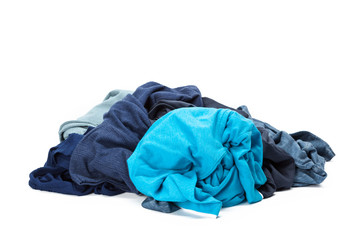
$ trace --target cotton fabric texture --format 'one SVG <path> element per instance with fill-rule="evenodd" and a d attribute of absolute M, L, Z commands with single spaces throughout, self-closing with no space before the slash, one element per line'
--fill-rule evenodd
<path fill-rule="evenodd" d="M 140 192 L 157 200 L 173 202 L 180 207 L 217 215 L 222 207 L 228 207 L 236 205 L 246 200 L 251 204 L 262 200 L 262 196 L 256 189 L 267 181 L 262 168 L 262 145 L 260 133 L 252 122 L 233 111 L 221 109 L 203 108 L 197 108 L 183 108 L 171 111 L 153 124 L 137 146 L 135 151 L 127 161 L 131 180 Z"/>
<path fill-rule="evenodd" d="M 93 193 L 113 196 L 124 192 L 143 193 L 148 197 L 142 203 L 143 208 L 169 213 L 184 208 L 217 215 L 222 207 L 228 207 L 247 201 L 253 203 L 272 196 L 276 191 L 321 183 L 326 179 L 325 164 L 336 155 L 325 141 L 312 133 L 304 131 L 289 134 L 251 116 L 247 106 L 241 106 L 236 109 L 228 107 L 210 98 L 202 97 L 198 88 L 192 85 L 175 88 L 170 88 L 155 82 L 149 82 L 132 91 L 124 90 L 114 90 L 108 93 L 103 102 L 95 106 L 86 114 L 76 120 L 68 121 L 61 125 L 59 132 L 60 143 L 50 149 L 45 165 L 29 173 L 29 185 L 34 189 L 81 196 Z"/>
<path fill-rule="evenodd" d="M 259 126 L 257 127 L 261 134 L 263 149 L 263 164 L 262 168 L 266 176 L 267 180 L 263 185 L 258 188 L 259 192 L 266 198 L 271 197 L 277 191 L 289 189 L 293 186 L 295 174 L 295 166 L 294 159 L 286 152 L 278 146 L 270 136 L 269 130 Z M 169 112 L 175 109 L 185 107 L 196 107 L 190 104 L 179 101 L 171 101 L 163 100 L 156 104 L 149 113 L 149 116 L 152 120 L 154 122 Z M 168 213 L 178 210 L 173 203 L 169 202 L 158 201 L 149 197 L 142 203 L 142 207 L 152 210 Z M 202 98 L 204 107 L 220 109 L 229 109 L 237 112 L 246 118 L 252 117 L 248 113 L 239 109 L 231 108 L 207 97 Z"/>
<path fill-rule="evenodd" d="M 59 131 L 59 135 L 60 141 L 65 140 L 70 134 L 74 133 L 78 134 L 83 135 L 89 127 L 95 127 L 100 124 L 103 120 L 103 115 L 109 110 L 112 105 L 118 101 L 122 100 L 125 96 L 132 93 L 132 91 L 126 90 L 112 90 L 107 94 L 102 103 L 99 104 L 94 107 L 87 113 L 76 120 L 72 120 L 64 122 L 60 127 Z"/>
<path fill-rule="evenodd" d="M 70 174 L 73 181 L 80 185 L 98 185 L 104 183 L 108 183 L 125 192 L 130 192 L 139 193 L 133 184 L 129 177 L 126 161 L 135 149 L 139 142 L 151 125 L 151 122 L 148 116 L 148 111 L 158 102 L 164 99 L 171 100 L 179 100 L 193 104 L 197 106 L 202 106 L 201 94 L 197 87 L 193 86 L 187 86 L 172 89 L 155 82 L 150 82 L 141 86 L 132 94 L 127 95 L 124 99 L 114 104 L 104 116 L 104 121 L 99 125 L 88 133 L 80 142 L 74 150 L 70 162 Z"/>
<path fill-rule="evenodd" d="M 327 176 L 324 168 L 326 162 L 330 161 L 335 155 L 335 154 L 329 145 L 323 140 L 314 134 L 307 131 L 301 131 L 296 133 L 290 134 L 284 131 L 279 130 L 265 122 L 252 118 L 247 107 L 242 105 L 238 109 L 246 112 L 253 121 L 257 128 L 267 129 L 270 139 L 273 139 L 274 143 L 293 158 L 296 166 L 293 184 L 294 187 L 301 187 L 311 185 L 319 184 L 324 181 Z"/>
<path fill-rule="evenodd" d="M 294 160 L 288 153 L 275 143 L 275 141 L 270 136 L 269 130 L 265 128 L 261 125 L 256 125 L 257 129 L 260 131 L 262 140 L 263 148 L 263 164 L 262 168 L 266 176 L 267 180 L 265 184 L 258 189 L 265 198 L 271 197 L 274 193 L 276 191 L 288 189 L 292 187 L 294 181 L 295 171 L 295 164 Z M 204 97 L 203 99 L 204 107 L 210 107 L 220 109 L 230 109 L 235 111 L 247 118 L 252 119 L 247 107 L 245 112 L 241 109 L 234 109 L 224 105 L 210 98 Z"/>
<path fill-rule="evenodd" d="M 93 193 L 111 196 L 121 193 L 121 191 L 110 184 L 101 184 L 94 186 L 78 185 L 70 178 L 69 169 L 70 158 L 74 149 L 83 137 L 82 135 L 76 134 L 69 134 L 68 138 L 49 150 L 48 158 L 44 166 L 37 169 L 31 172 L 30 175 L 29 185 L 34 189 L 73 195 L 81 196 Z"/>

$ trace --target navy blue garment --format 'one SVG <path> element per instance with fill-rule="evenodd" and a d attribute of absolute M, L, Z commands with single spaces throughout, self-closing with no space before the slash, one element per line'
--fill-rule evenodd
<path fill-rule="evenodd" d="M 135 149 L 138 143 L 152 124 L 148 116 L 148 112 L 161 100 L 177 100 L 193 104 L 196 106 L 203 106 L 202 101 L 201 94 L 198 88 L 194 86 L 187 86 L 172 89 L 155 82 L 149 82 L 137 88 L 133 95 L 128 95 L 122 100 L 114 104 L 104 116 L 104 121 L 85 136 L 76 147 L 71 157 L 70 166 L 70 174 L 72 179 L 79 185 L 98 185 L 102 183 L 109 183 L 124 191 L 130 192 L 139 193 L 133 184 L 129 177 L 128 169 L 126 161 Z"/>
<path fill-rule="evenodd" d="M 249 114 L 244 111 L 243 111 L 240 109 L 235 109 L 222 104 L 212 99 L 207 97 L 202 97 L 203 101 L 204 107 L 220 109 L 229 109 L 238 112 L 238 113 L 246 118 L 249 118 Z"/>
<path fill-rule="evenodd" d="M 271 138 L 268 130 L 262 127 L 255 124 L 255 125 L 261 134 L 263 147 L 263 164 L 262 168 L 266 176 L 267 180 L 265 184 L 261 186 L 258 190 L 263 196 L 265 198 L 271 197 L 275 191 L 283 190 L 291 188 L 293 184 L 295 173 L 295 166 L 294 159 L 287 153 L 284 150 L 277 146 L 273 139 Z M 235 111 L 247 118 L 252 118 L 248 112 L 241 109 L 235 109 L 231 108 L 219 103 L 212 99 L 203 97 L 204 107 L 221 108 L 230 109 Z"/>
<path fill-rule="evenodd" d="M 278 146 L 276 144 L 274 140 L 270 136 L 269 132 L 263 128 L 257 127 L 260 132 L 262 137 L 263 149 L 263 164 L 262 168 L 267 178 L 267 182 L 258 189 L 262 193 L 265 198 L 271 197 L 275 191 L 279 191 L 289 189 L 292 187 L 294 181 L 295 173 L 295 163 L 293 158 L 286 152 Z"/>
<path fill-rule="evenodd" d="M 309 132 L 305 131 L 289 134 L 287 132 L 278 130 L 269 124 L 253 118 L 252 119 L 255 125 L 258 129 L 263 128 L 268 131 L 270 138 L 272 138 L 276 144 L 293 158 L 295 162 L 295 173 L 293 186 L 298 187 L 310 185 L 319 184 L 324 181 L 328 174 L 324 171 L 325 162 L 330 161 L 335 155 L 335 154 L 329 145 L 323 140 L 317 136 Z M 251 116 L 246 106 L 240 106 L 239 109 L 248 113 L 251 119 Z"/>
<path fill-rule="evenodd" d="M 153 123 L 161 117 L 165 115 L 167 113 L 171 111 L 179 108 L 190 107 L 197 107 L 193 104 L 182 101 L 170 100 L 160 100 L 159 102 L 152 107 L 149 111 L 148 115 L 152 123 Z"/>
<path fill-rule="evenodd" d="M 79 185 L 73 182 L 69 173 L 69 164 L 71 155 L 74 149 L 83 137 L 83 135 L 75 134 L 70 134 L 67 139 L 49 150 L 48 158 L 44 166 L 35 170 L 30 173 L 29 185 L 34 189 L 81 196 L 89 194 L 94 192 L 98 194 L 102 194 L 112 196 L 121 193 L 120 191 L 109 184 L 104 184 L 97 186 L 93 186 Z"/>

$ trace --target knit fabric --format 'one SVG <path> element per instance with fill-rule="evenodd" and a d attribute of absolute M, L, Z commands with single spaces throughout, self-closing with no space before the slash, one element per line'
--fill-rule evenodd
<path fill-rule="evenodd" d="M 29 185 L 34 189 L 80 196 L 92 193 L 107 195 L 112 196 L 123 192 L 110 184 L 100 184 L 96 186 L 79 185 L 72 180 L 69 173 L 69 168 L 70 158 L 74 149 L 83 137 L 82 135 L 76 134 L 70 134 L 67 139 L 49 150 L 48 158 L 44 166 L 37 169 L 31 172 L 30 175 Z"/>
<path fill-rule="evenodd" d="M 231 110 L 218 110 L 210 108 L 181 108 L 170 112 L 154 123 L 139 143 L 135 151 L 127 161 L 131 180 L 140 192 L 157 200 L 173 202 L 180 207 L 217 215 L 222 207 L 229 207 L 241 203 L 246 199 L 250 204 L 261 200 L 262 196 L 256 189 L 266 182 L 266 178 L 261 168 L 262 164 L 262 148 L 261 135 L 252 122 Z"/>
<path fill-rule="evenodd" d="M 295 173 L 293 185 L 298 187 L 303 186 L 318 184 L 324 181 L 327 176 L 324 167 L 326 162 L 331 160 L 335 155 L 335 154 L 329 145 L 322 139 L 312 133 L 305 131 L 289 134 L 287 132 L 279 130 L 267 123 L 253 118 L 252 119 L 257 128 L 262 128 L 267 130 L 270 138 L 272 138 L 275 143 L 279 147 L 293 158 L 295 163 Z M 241 106 L 239 109 L 246 112 L 251 116 L 246 106 Z"/>
<path fill-rule="evenodd" d="M 109 110 L 112 105 L 118 101 L 122 100 L 125 96 L 132 93 L 132 91 L 124 90 L 114 90 L 109 92 L 105 98 L 102 103 L 99 104 L 94 107 L 87 113 L 76 120 L 72 120 L 64 122 L 60 127 L 59 131 L 59 135 L 60 141 L 65 140 L 70 134 L 74 133 L 82 135 L 85 133 L 88 127 L 95 127 L 100 124 L 103 120 L 103 115 Z"/>
<path fill-rule="evenodd" d="M 139 87 L 132 95 L 128 95 L 122 100 L 114 104 L 104 116 L 104 121 L 98 126 L 89 132 L 80 142 L 75 149 L 71 157 L 70 166 L 70 174 L 72 179 L 79 185 L 98 185 L 102 183 L 109 183 L 124 191 L 138 193 L 138 192 L 129 177 L 126 161 L 132 153 L 140 140 L 149 128 L 152 123 L 148 117 L 148 111 L 158 102 L 164 99 L 184 101 L 198 106 L 202 106 L 202 101 L 200 91 L 194 86 L 187 86 L 172 89 L 154 82 L 149 82 Z"/>
<path fill-rule="evenodd" d="M 267 180 L 265 184 L 258 189 L 265 198 L 271 197 L 275 191 L 289 189 L 293 185 L 295 173 L 295 165 L 294 160 L 288 153 L 278 146 L 275 142 L 270 136 L 269 130 L 261 126 L 255 125 L 261 134 L 263 147 L 263 164 L 262 168 L 266 176 Z M 221 109 L 230 109 L 235 111 L 247 118 L 252 119 L 246 107 L 246 112 L 241 109 L 235 109 L 228 107 L 209 98 L 203 98 L 204 107 L 209 107 Z"/>
<path fill-rule="evenodd" d="M 328 144 L 322 139 L 306 130 L 290 134 L 252 117 L 246 106 L 242 106 L 236 109 L 226 106 L 210 98 L 202 97 L 198 88 L 193 85 L 175 88 L 170 88 L 155 82 L 149 82 L 137 88 L 135 92 L 124 90 L 114 90 L 108 93 L 104 100 L 78 119 L 65 122 L 60 126 L 59 133 L 60 143 L 50 149 L 45 165 L 30 173 L 29 185 L 34 189 L 81 196 L 93 193 L 112 196 L 125 192 L 142 193 L 148 197 L 142 203 L 143 208 L 169 213 L 185 208 L 217 215 L 222 207 L 230 207 L 245 201 L 253 203 L 272 196 L 276 191 L 315 184 L 319 184 L 326 179 L 325 163 L 333 158 L 335 154 Z"/>

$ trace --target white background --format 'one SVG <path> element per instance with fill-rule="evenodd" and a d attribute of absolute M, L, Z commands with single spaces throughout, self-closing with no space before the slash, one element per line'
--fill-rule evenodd
<path fill-rule="evenodd" d="M 0 239 L 134 239 L 276 239 L 359 239 L 359 122 L 360 38 L 360 1 L 193 1 L 12 1 L 0 1 L 0 38 L 1 170 Z M 294 189 L 277 193 L 273 197 L 252 205 L 245 204 L 221 210 L 219 219 L 201 217 L 186 211 L 164 214 L 143 209 L 140 205 L 143 198 L 130 193 L 112 197 L 93 195 L 78 197 L 32 190 L 28 185 L 28 174 L 45 163 L 49 148 L 58 144 L 58 128 L 62 122 L 79 117 L 101 101 L 111 89 L 133 89 L 151 79 L 173 88 L 190 84 L 199 86 L 201 93 L 233 108 L 246 103 L 253 116 L 289 132 L 308 130 L 323 138 L 331 145 L 337 156 L 325 166 L 329 176 L 320 186 Z"/>

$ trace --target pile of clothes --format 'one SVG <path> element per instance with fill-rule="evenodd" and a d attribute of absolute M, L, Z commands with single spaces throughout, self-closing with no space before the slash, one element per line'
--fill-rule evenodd
<path fill-rule="evenodd" d="M 272 196 L 276 191 L 316 184 L 320 184 L 327 176 L 324 167 L 325 163 L 333 158 L 335 154 L 326 142 L 312 133 L 305 131 L 289 134 L 251 116 L 246 106 L 241 106 L 236 109 L 224 105 L 210 98 L 203 97 L 196 86 L 189 86 L 170 88 L 155 82 L 148 82 L 134 91 L 114 90 L 105 97 L 104 101 L 76 120 L 67 121 L 60 126 L 59 135 L 60 143 L 49 150 L 48 158 L 44 166 L 37 169 L 30 173 L 29 185 L 34 189 L 81 196 L 93 193 L 112 196 L 126 192 L 131 192 L 148 196 L 141 205 L 145 208 L 168 213 L 183 208 L 211 214 L 218 215 L 221 208 L 233 206 L 244 202 L 255 203 Z"/>

